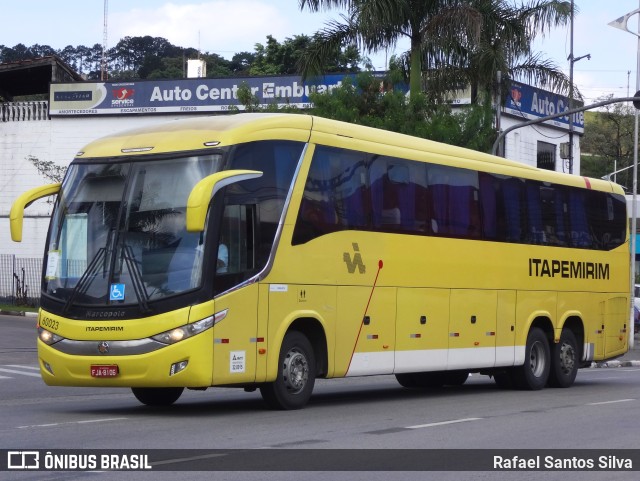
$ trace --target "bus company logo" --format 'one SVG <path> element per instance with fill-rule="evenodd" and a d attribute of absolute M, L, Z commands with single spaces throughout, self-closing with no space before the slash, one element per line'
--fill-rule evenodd
<path fill-rule="evenodd" d="M 97 349 L 99 353 L 104 354 L 108 354 L 110 349 L 109 343 L 105 341 L 103 341 L 99 343 Z"/>
<path fill-rule="evenodd" d="M 112 98 L 111 105 L 114 107 L 132 107 L 135 102 L 133 98 L 135 91 L 134 89 L 125 87 L 120 87 L 120 88 L 112 90 L 113 100 Z"/>
<path fill-rule="evenodd" d="M 366 272 L 366 267 L 362 259 L 361 255 L 359 251 L 359 247 L 357 243 L 352 243 L 352 247 L 354 252 L 353 258 L 349 252 L 343 252 L 343 259 L 347 267 L 348 273 L 351 274 L 355 273 L 356 267 L 361 275 Z"/>

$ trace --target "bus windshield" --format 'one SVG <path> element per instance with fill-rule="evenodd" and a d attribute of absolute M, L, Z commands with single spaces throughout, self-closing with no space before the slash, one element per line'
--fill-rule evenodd
<path fill-rule="evenodd" d="M 223 153 L 148 161 L 72 164 L 63 185 L 53 217 L 46 254 L 43 292 L 68 304 L 76 303 L 90 305 L 145 303 L 199 287 L 201 283 L 201 266 L 205 234 L 186 232 L 185 215 L 188 195 L 198 181 L 222 169 Z"/>

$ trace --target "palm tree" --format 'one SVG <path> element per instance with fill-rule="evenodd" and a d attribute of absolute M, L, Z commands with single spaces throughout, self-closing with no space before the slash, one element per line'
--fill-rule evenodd
<path fill-rule="evenodd" d="M 479 92 L 486 92 L 490 99 L 495 90 L 496 72 L 503 71 L 503 82 L 515 78 L 562 92 L 569 92 L 569 80 L 554 63 L 531 51 L 531 45 L 536 36 L 556 26 L 566 24 L 570 17 L 570 2 L 558 0 L 532 0 L 517 7 L 509 5 L 505 0 L 300 0 L 300 8 L 316 11 L 322 8 L 346 8 L 348 15 L 341 15 L 342 22 L 332 21 L 321 31 L 316 34 L 314 45 L 301 60 L 300 67 L 304 77 L 322 72 L 326 56 L 337 45 L 354 44 L 366 52 L 373 52 L 393 46 L 403 37 L 410 38 L 410 49 L 406 56 L 412 97 L 422 91 L 422 73 L 427 72 L 430 93 L 438 96 L 471 85 L 473 102 L 477 100 Z"/>
<path fill-rule="evenodd" d="M 495 95 L 498 85 L 496 78 L 497 72 L 502 72 L 502 83 L 504 87 L 511 80 L 516 79 L 561 93 L 569 93 L 570 85 L 568 77 L 550 60 L 532 51 L 531 46 L 537 35 L 544 35 L 549 29 L 566 24 L 570 19 L 571 11 L 570 2 L 554 0 L 533 0 L 516 7 L 509 5 L 503 0 L 468 0 L 468 4 L 480 14 L 482 19 L 481 33 L 477 40 L 460 38 L 448 46 L 433 42 L 427 45 L 426 58 L 430 59 L 429 69 L 429 89 L 441 94 L 465 86 L 470 86 L 472 103 L 476 103 L 480 94 L 484 94 L 485 98 L 490 99 Z"/>
<path fill-rule="evenodd" d="M 308 8 L 312 11 L 317 11 L 322 8 L 346 8 L 348 15 L 341 15 L 342 21 L 333 21 L 328 23 L 325 29 L 316 34 L 314 45 L 301 60 L 300 67 L 304 77 L 321 73 L 327 56 L 338 46 L 346 44 L 356 45 L 362 50 L 368 53 L 394 47 L 401 38 L 410 38 L 410 68 L 409 72 L 411 97 L 414 98 L 422 89 L 421 77 L 423 61 L 423 47 L 429 38 L 458 38 L 463 37 L 474 38 L 479 35 L 480 18 L 477 11 L 462 0 L 299 0 L 300 9 Z"/>

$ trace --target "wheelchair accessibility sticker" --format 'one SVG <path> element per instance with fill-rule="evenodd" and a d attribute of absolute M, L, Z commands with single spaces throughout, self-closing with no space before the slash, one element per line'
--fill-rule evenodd
<path fill-rule="evenodd" d="M 110 289 L 110 300 L 113 301 L 123 301 L 125 298 L 125 284 L 111 284 Z"/>

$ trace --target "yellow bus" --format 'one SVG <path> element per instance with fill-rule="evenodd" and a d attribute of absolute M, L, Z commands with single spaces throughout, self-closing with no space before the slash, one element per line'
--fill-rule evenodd
<path fill-rule="evenodd" d="M 213 386 L 259 389 L 268 406 L 280 409 L 299 409 L 309 401 L 316 378 L 394 374 L 402 387 L 415 388 L 462 384 L 471 372 L 492 375 L 500 386 L 533 390 L 573 385 L 578 368 L 625 354 L 629 343 L 630 256 L 625 199 L 621 188 L 613 183 L 538 169 L 490 155 L 412 137 L 306 115 L 280 114 L 240 114 L 177 121 L 114 135 L 90 143 L 72 160 L 63 182 L 27 191 L 15 201 L 10 215 L 13 240 L 21 240 L 24 207 L 38 198 L 58 194 L 46 243 L 38 331 L 38 355 L 42 378 L 49 385 L 131 388 L 138 400 L 150 406 L 175 403 L 185 388 L 200 390 Z"/>

